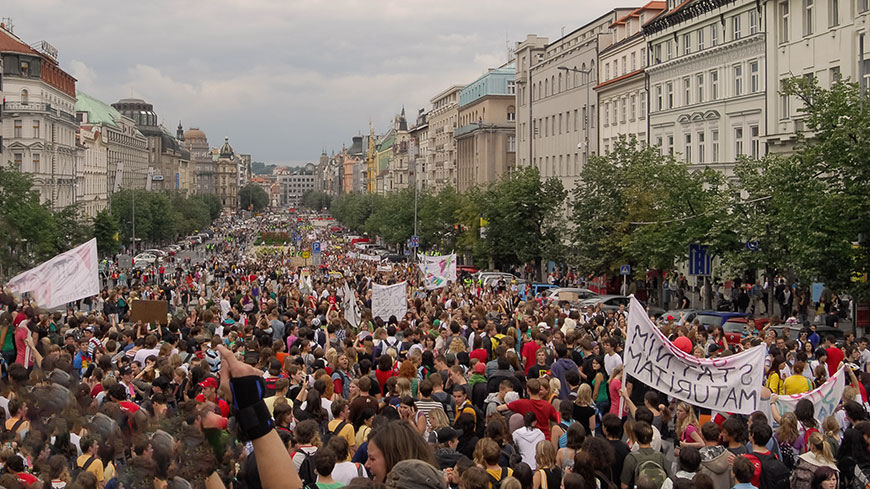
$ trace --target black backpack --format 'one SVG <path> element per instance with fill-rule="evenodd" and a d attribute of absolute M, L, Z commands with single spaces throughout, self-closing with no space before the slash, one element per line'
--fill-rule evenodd
<path fill-rule="evenodd" d="M 303 486 L 314 485 L 317 481 L 317 476 L 312 455 L 303 450 L 298 450 L 304 455 L 304 459 L 300 465 L 298 473 L 301 480 L 302 480 Z"/>
<path fill-rule="evenodd" d="M 502 466 L 499 479 L 497 480 L 492 474 L 487 471 L 487 473 L 491 485 L 491 489 L 500 489 L 502 481 L 508 476 L 508 469 Z"/>
<path fill-rule="evenodd" d="M 73 458 L 73 466 L 70 474 L 73 480 L 77 479 L 79 474 L 86 472 L 89 467 L 98 459 L 94 456 L 90 456 L 81 467 L 79 467 L 75 458 Z"/>
<path fill-rule="evenodd" d="M 323 437 L 322 442 L 322 446 L 326 446 L 332 438 L 339 435 L 346 425 L 350 424 L 346 421 L 342 421 L 337 425 L 335 429 L 331 431 L 327 430 Z"/>

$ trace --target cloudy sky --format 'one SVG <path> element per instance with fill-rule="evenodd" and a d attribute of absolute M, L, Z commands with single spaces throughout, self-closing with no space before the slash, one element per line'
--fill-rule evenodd
<path fill-rule="evenodd" d="M 58 49 L 61 65 L 78 79 L 77 88 L 108 103 L 133 95 L 152 103 L 162 122 L 173 130 L 181 119 L 185 127 L 201 127 L 214 147 L 227 135 L 237 151 L 251 153 L 255 161 L 287 163 L 316 160 L 322 149 L 337 150 L 354 135 L 367 131 L 370 119 L 378 132 L 385 130 L 404 105 L 411 120 L 419 108 L 428 108 L 430 98 L 448 86 L 470 82 L 489 68 L 506 62 L 509 48 L 531 32 L 553 40 L 616 6 L 615 0 L 521 2 L 512 0 L 443 1 L 438 2 L 379 0 L 93 0 L 85 2 L 31 0 L 9 3 L 1 14 L 12 18 L 15 34 L 30 44 L 45 39 Z"/>

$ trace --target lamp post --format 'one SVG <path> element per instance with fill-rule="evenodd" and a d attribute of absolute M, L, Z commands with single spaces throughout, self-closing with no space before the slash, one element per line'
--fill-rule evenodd
<path fill-rule="evenodd" d="M 590 76 L 592 72 L 591 68 L 585 70 L 563 66 L 559 66 L 558 69 L 570 72 L 580 73 L 586 76 L 585 82 L 586 88 L 586 113 L 584 119 L 584 165 L 588 161 L 589 153 L 589 122 L 591 115 L 591 109 L 589 103 L 589 92 Z"/>

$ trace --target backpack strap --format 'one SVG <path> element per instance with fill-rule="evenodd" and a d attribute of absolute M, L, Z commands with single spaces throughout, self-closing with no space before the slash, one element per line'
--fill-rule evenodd
<path fill-rule="evenodd" d="M 348 421 L 341 421 L 331 433 L 336 436 L 342 431 L 344 427 L 348 425 Z"/>
<path fill-rule="evenodd" d="M 26 420 L 22 418 L 15 422 L 9 432 L 15 435 L 20 427 Z"/>
<path fill-rule="evenodd" d="M 364 477 L 362 467 L 360 463 L 354 463 L 357 469 L 358 476 L 360 477 Z"/>
<path fill-rule="evenodd" d="M 541 486 L 539 486 L 543 489 L 548 489 L 547 478 L 547 474 L 545 470 L 546 469 L 538 469 L 538 473 L 540 473 L 541 477 Z"/>
<path fill-rule="evenodd" d="M 82 472 L 86 472 L 87 470 L 90 466 L 96 459 L 96 457 L 92 456 L 90 456 L 81 467 L 82 471 Z"/>

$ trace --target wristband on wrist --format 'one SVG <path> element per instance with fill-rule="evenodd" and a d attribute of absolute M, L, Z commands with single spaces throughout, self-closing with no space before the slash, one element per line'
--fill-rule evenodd
<path fill-rule="evenodd" d="M 254 440 L 263 436 L 274 429 L 275 425 L 273 418 L 264 401 L 260 400 L 254 404 L 238 410 L 236 414 L 236 418 L 238 423 L 240 437 L 249 440 Z"/>

